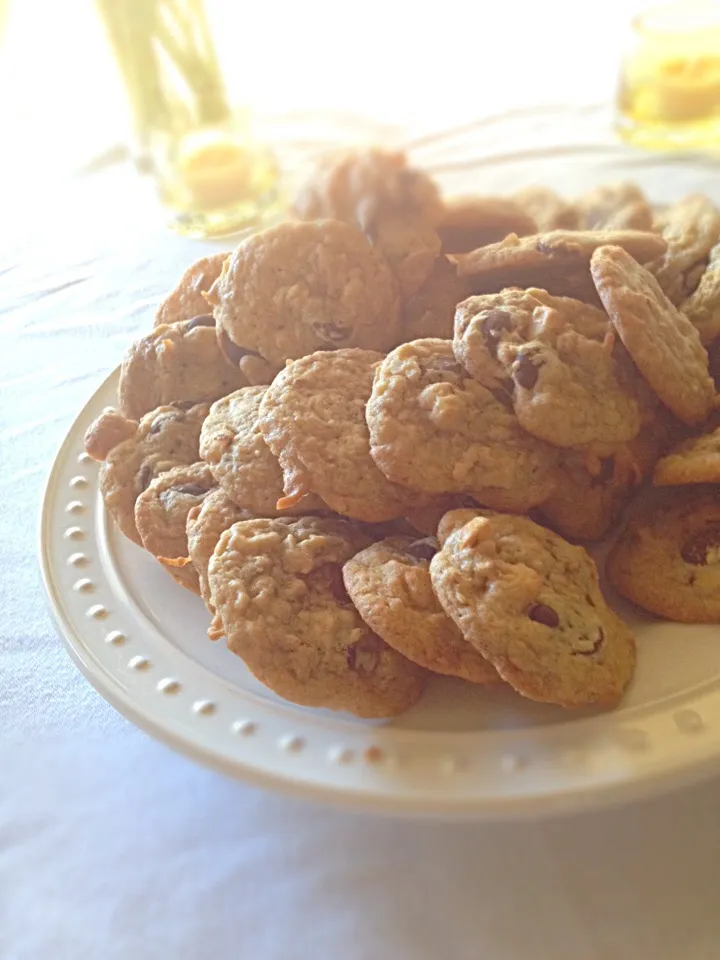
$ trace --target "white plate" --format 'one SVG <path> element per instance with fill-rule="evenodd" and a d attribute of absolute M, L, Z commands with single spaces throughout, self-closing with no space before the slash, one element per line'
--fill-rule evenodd
<path fill-rule="evenodd" d="M 720 627 L 686 626 L 639 619 L 636 612 L 616 604 L 637 631 L 638 674 L 620 707 L 611 713 L 571 712 L 526 701 L 507 690 L 486 691 L 447 678 L 434 678 L 420 704 L 396 721 L 378 725 L 282 702 L 251 677 L 240 660 L 204 635 L 209 619 L 201 600 L 174 583 L 151 557 L 117 533 L 104 512 L 98 489 L 98 466 L 83 451 L 83 432 L 104 406 L 115 403 L 117 372 L 104 383 L 76 420 L 58 454 L 47 484 L 42 514 L 40 555 L 44 580 L 54 615 L 73 659 L 101 694 L 133 722 L 173 747 L 228 774 L 280 790 L 354 807 L 391 813 L 473 818 L 536 816 L 575 810 L 646 796 L 720 771 Z M 571 192 L 603 179 L 636 176 L 658 201 L 717 184 L 717 168 L 705 163 L 682 164 L 590 144 L 568 148 L 577 159 L 569 174 L 567 157 L 552 144 L 547 148 L 483 161 L 481 168 L 488 193 L 537 180 Z M 480 173 L 460 175 L 462 149 L 454 147 L 449 177 L 458 190 L 477 190 Z M 436 139 L 418 147 L 418 154 L 440 171 L 444 144 Z M 654 181 L 669 184 L 668 197 L 651 188 Z"/>

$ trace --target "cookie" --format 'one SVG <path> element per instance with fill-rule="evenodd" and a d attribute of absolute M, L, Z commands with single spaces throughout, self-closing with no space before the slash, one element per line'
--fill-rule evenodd
<path fill-rule="evenodd" d="M 438 549 L 437 542 L 430 538 L 418 540 L 410 537 L 394 537 L 373 544 L 349 559 L 343 567 L 343 578 L 349 596 L 366 624 L 393 648 L 413 662 L 435 673 L 458 677 L 480 684 L 498 684 L 500 680 L 496 671 L 464 638 L 451 619 L 446 615 L 434 593 L 429 574 L 429 561 Z"/>
<path fill-rule="evenodd" d="M 536 233 L 538 228 L 534 219 L 523 207 L 512 199 L 500 197 L 460 197 L 445 201 L 442 218 L 437 228 L 444 254 L 455 254 L 466 253 L 480 247 L 502 240 L 510 234 L 522 236 Z"/>
<path fill-rule="evenodd" d="M 666 619 L 681 622 L 720 622 L 720 499 L 717 488 L 698 487 L 656 492 L 656 497 L 635 503 L 626 527 L 607 558 L 606 572 L 610 581 L 620 594 L 644 609 Z"/>
<path fill-rule="evenodd" d="M 667 249 L 665 253 L 648 264 L 648 268 L 656 277 L 664 293 L 675 304 L 679 304 L 693 293 L 707 264 L 710 252 L 720 240 L 720 212 L 707 196 L 694 194 L 685 197 L 666 211 L 660 221 L 663 236 L 667 243 Z"/>
<path fill-rule="evenodd" d="M 682 301 L 679 308 L 681 313 L 689 320 L 697 330 L 703 345 L 708 346 L 720 336 L 720 242 L 710 251 L 707 265 L 699 279 L 697 286 L 690 296 Z"/>
<path fill-rule="evenodd" d="M 155 318 L 155 326 L 171 324 L 190 319 L 208 312 L 208 305 L 204 295 L 211 287 L 220 275 L 224 261 L 229 256 L 229 252 L 220 252 L 200 259 L 192 264 L 184 273 L 178 285 L 159 306 Z"/>
<path fill-rule="evenodd" d="M 541 506 L 539 513 L 543 521 L 562 536 L 572 541 L 596 541 L 602 539 L 612 529 L 644 478 L 651 474 L 654 466 L 667 440 L 668 433 L 661 420 L 644 425 L 637 437 L 622 448 L 616 449 L 615 456 L 592 458 L 585 452 L 566 450 L 561 451 L 554 492 Z"/>
<path fill-rule="evenodd" d="M 138 497 L 135 504 L 135 524 L 144 548 L 155 556 L 176 581 L 194 592 L 200 593 L 198 575 L 189 556 L 186 529 L 187 516 L 192 509 L 199 506 L 216 484 L 206 464 L 198 462 L 187 466 L 176 467 L 161 474 Z"/>
<path fill-rule="evenodd" d="M 209 408 L 207 404 L 198 404 L 187 410 L 172 406 L 162 406 L 144 416 L 139 422 L 131 421 L 135 426 L 133 434 L 115 445 L 109 450 L 100 470 L 100 489 L 105 507 L 123 533 L 139 545 L 143 545 L 135 523 L 135 503 L 138 497 L 157 476 L 175 467 L 195 463 L 199 458 L 199 442 L 200 428 Z M 111 425 L 116 432 L 116 423 Z"/>
<path fill-rule="evenodd" d="M 323 159 L 307 183 L 303 185 L 293 202 L 293 212 L 302 220 L 333 219 L 357 225 L 364 231 L 370 229 L 378 219 L 394 218 L 421 220 L 430 225 L 436 225 L 442 213 L 442 204 L 438 188 L 427 173 L 409 166 L 406 155 L 402 152 L 371 149 L 366 151 L 345 152 Z"/>
<path fill-rule="evenodd" d="M 371 394 L 374 371 L 382 356 L 375 352 L 351 349 L 317 352 L 288 364 L 268 389 L 260 405 L 259 425 L 266 442 L 279 461 L 283 471 L 285 496 L 281 508 L 299 503 L 309 493 L 314 493 L 337 513 L 368 522 L 380 522 L 402 516 L 414 500 L 409 491 L 389 481 L 376 465 L 370 454 L 369 433 L 365 418 L 365 406 Z"/>
<path fill-rule="evenodd" d="M 420 697 L 426 673 L 390 647 L 366 626 L 344 590 L 341 566 L 368 542 L 350 522 L 335 519 L 303 518 L 292 523 L 270 518 L 238 522 L 223 533 L 208 566 L 211 595 L 230 651 L 241 657 L 255 677 L 282 697 L 298 704 L 346 711 L 366 718 L 398 716 Z"/>
<path fill-rule="evenodd" d="M 579 447 L 596 442 L 609 444 L 625 442 L 637 435 L 641 424 L 641 410 L 635 391 L 625 384 L 614 354 L 614 335 L 605 313 L 592 306 L 571 298 L 550 296 L 547 291 L 531 288 L 525 291 L 509 289 L 498 294 L 472 297 L 457 306 L 453 348 L 456 356 L 470 374 L 489 387 L 508 391 L 520 426 L 534 436 L 561 447 Z"/>
<path fill-rule="evenodd" d="M 390 218 L 386 217 L 375 221 L 365 232 L 367 237 L 389 266 L 396 280 L 402 299 L 406 299 L 416 294 L 428 280 L 441 253 L 441 240 L 435 229 L 424 221 L 420 219 Z"/>
<path fill-rule="evenodd" d="M 138 418 L 157 407 L 177 401 L 192 404 L 212 401 L 246 385 L 247 381 L 239 368 L 229 363 L 218 347 L 213 316 L 207 313 L 170 325 L 157 326 L 153 332 L 135 341 L 126 354 L 121 367 L 118 394 L 120 410 L 127 417 Z"/>
<path fill-rule="evenodd" d="M 607 605 L 601 594 L 595 564 L 584 549 L 570 544 L 527 518 L 481 512 L 450 534 L 430 564 L 432 583 L 441 604 L 458 626 L 468 642 L 493 664 L 502 678 L 526 698 L 573 707 L 590 704 L 615 705 L 632 676 L 635 662 L 635 648 L 632 633 Z"/>
<path fill-rule="evenodd" d="M 356 227 L 337 221 L 327 220 L 309 223 L 281 223 L 243 241 L 225 263 L 222 274 L 208 294 L 219 328 L 232 344 L 260 355 L 268 364 L 280 367 L 288 359 L 304 356 L 316 350 L 352 347 L 386 350 L 396 342 L 400 326 L 399 298 L 396 283 L 386 263 Z"/>
<path fill-rule="evenodd" d="M 682 421 L 690 425 L 701 422 L 713 408 L 715 395 L 714 384 L 708 372 L 708 357 L 695 328 L 673 305 L 664 294 L 656 278 L 619 246 L 600 247 L 593 255 L 591 266 L 593 278 L 602 301 L 627 350 L 642 375 L 665 405 Z"/>
<path fill-rule="evenodd" d="M 441 256 L 435 260 L 431 273 L 421 287 L 413 294 L 402 299 L 401 311 L 402 315 L 400 340 L 404 342 L 429 337 L 452 338 L 454 317 L 457 304 L 464 300 L 469 292 L 466 285 L 458 276 L 457 265 L 449 257 Z"/>
<path fill-rule="evenodd" d="M 211 600 L 208 578 L 209 562 L 222 533 L 235 523 L 244 520 L 255 519 L 255 515 L 237 505 L 227 497 L 221 488 L 215 487 L 206 494 L 199 505 L 195 505 L 189 510 L 186 520 L 186 534 L 187 552 L 197 576 L 200 593 L 211 613 L 215 613 Z"/>
<path fill-rule="evenodd" d="M 636 231 L 554 231 L 520 238 L 512 234 L 502 241 L 457 257 L 459 277 L 468 284 L 472 294 L 495 293 L 507 287 L 539 287 L 555 295 L 566 296 L 589 302 L 597 302 L 597 293 L 593 286 L 589 270 L 589 263 L 594 250 L 603 245 L 613 244 L 625 249 L 641 263 L 663 255 L 667 243 L 656 233 Z"/>
<path fill-rule="evenodd" d="M 704 483 L 720 483 L 720 426 L 707 432 L 684 440 L 671 450 L 657 462 L 653 475 L 653 483 L 657 486 L 674 486 Z"/>
<path fill-rule="evenodd" d="M 565 200 L 554 191 L 546 187 L 538 186 L 533 186 L 521 190 L 515 193 L 512 198 L 517 204 L 531 216 L 537 225 L 537 231 L 544 232 L 559 230 L 574 230 L 580 228 L 580 214 L 574 204 Z"/>
<path fill-rule="evenodd" d="M 201 457 L 209 466 L 216 480 L 227 496 L 238 505 L 259 516 L 272 517 L 279 513 L 276 503 L 283 498 L 283 475 L 278 461 L 266 444 L 258 424 L 260 405 L 268 387 L 243 388 L 215 402 L 203 424 L 199 447 Z M 284 511 L 293 514 L 308 514 L 323 509 L 324 505 L 316 497 L 308 496 Z"/>
<path fill-rule="evenodd" d="M 138 425 L 137 421 L 126 417 L 113 408 L 107 407 L 92 423 L 88 428 L 84 437 L 84 449 L 95 460 L 102 461 L 106 458 L 113 447 L 135 435 Z"/>
<path fill-rule="evenodd" d="M 426 339 L 400 345 L 378 364 L 366 413 L 370 437 L 370 452 L 375 462 L 391 481 L 425 494 L 466 493 L 481 503 L 503 509 L 523 511 L 546 500 L 554 485 L 555 450 L 523 431 L 511 409 L 500 399 L 466 373 L 454 357 L 451 341 Z"/>
<path fill-rule="evenodd" d="M 603 184 L 576 198 L 574 202 L 582 220 L 582 228 L 592 230 L 619 230 L 630 229 L 646 231 L 652 230 L 654 218 L 653 210 L 643 192 L 636 184 L 627 181 L 613 184 Z"/>

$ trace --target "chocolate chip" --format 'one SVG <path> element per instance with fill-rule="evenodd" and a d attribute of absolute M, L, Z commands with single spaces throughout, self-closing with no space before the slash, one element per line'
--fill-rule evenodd
<path fill-rule="evenodd" d="M 513 366 L 512 373 L 513 379 L 517 385 L 528 390 L 532 389 L 536 384 L 538 377 L 538 369 L 532 361 L 531 357 L 522 353 Z"/>
<path fill-rule="evenodd" d="M 346 590 L 343 578 L 341 565 L 336 563 L 327 563 L 317 568 L 315 572 L 315 576 L 322 581 L 324 586 L 329 590 L 334 600 L 341 605 L 350 605 L 351 601 Z"/>
<path fill-rule="evenodd" d="M 594 479 L 598 483 L 606 483 L 613 479 L 615 467 L 614 459 L 611 457 L 601 459 L 600 470 Z"/>
<path fill-rule="evenodd" d="M 560 619 L 556 611 L 552 608 L 544 604 L 538 603 L 532 606 L 528 612 L 528 616 L 531 620 L 551 628 L 555 628 L 560 624 Z"/>
<path fill-rule="evenodd" d="M 349 668 L 358 673 L 367 675 L 373 673 L 378 665 L 382 642 L 375 634 L 369 634 L 347 648 L 346 655 L 346 661 Z"/>
<path fill-rule="evenodd" d="M 488 312 L 481 322 L 481 329 L 488 351 L 494 359 L 497 357 L 498 346 L 503 334 L 511 329 L 512 325 L 512 319 L 510 314 L 506 311 L 494 309 Z"/>
<path fill-rule="evenodd" d="M 439 548 L 437 540 L 433 537 L 426 537 L 428 538 L 419 539 L 407 545 L 404 549 L 407 554 L 416 559 L 430 561 L 437 552 Z"/>
<path fill-rule="evenodd" d="M 163 428 L 165 424 L 179 419 L 181 415 L 169 413 L 171 414 L 164 414 L 156 418 L 152 423 L 149 429 L 149 435 L 157 435 Z"/>
<path fill-rule="evenodd" d="M 138 475 L 138 484 L 141 491 L 144 491 L 152 480 L 154 473 L 153 469 L 150 464 L 144 463 Z"/>
<path fill-rule="evenodd" d="M 334 345 L 341 343 L 349 339 L 352 334 L 352 330 L 333 323 L 327 322 L 313 325 L 315 331 L 319 338 Z"/>
<path fill-rule="evenodd" d="M 207 488 L 198 483 L 191 483 L 171 488 L 177 493 L 193 496 L 202 496 L 209 492 Z"/>
<path fill-rule="evenodd" d="M 511 411 L 513 410 L 513 402 L 511 394 L 506 390 L 500 387 L 492 389 L 491 392 L 496 401 L 502 405 L 506 410 Z"/>
<path fill-rule="evenodd" d="M 188 331 L 196 328 L 197 327 L 215 327 L 215 319 L 213 315 L 209 314 L 205 314 L 203 315 L 199 315 L 187 321 L 186 331 Z"/>
<path fill-rule="evenodd" d="M 605 637 L 603 629 L 599 627 L 595 636 L 592 642 L 592 646 L 587 649 L 572 650 L 573 655 L 584 656 L 591 656 L 596 654 L 603 644 Z"/>
<path fill-rule="evenodd" d="M 713 524 L 686 540 L 681 549 L 681 556 L 685 563 L 699 566 L 720 561 L 720 524 Z M 711 550 L 718 551 L 717 558 L 710 559 L 709 554 Z"/>
<path fill-rule="evenodd" d="M 221 351 L 230 363 L 237 366 L 245 356 L 261 356 L 257 352 L 241 347 L 233 342 L 224 330 L 220 329 L 218 333 L 218 343 Z"/>

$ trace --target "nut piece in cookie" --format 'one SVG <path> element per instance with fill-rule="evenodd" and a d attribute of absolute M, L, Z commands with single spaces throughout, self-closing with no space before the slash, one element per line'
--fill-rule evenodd
<path fill-rule="evenodd" d="M 421 220 L 430 225 L 435 225 L 441 217 L 442 205 L 438 188 L 427 173 L 409 166 L 404 152 L 372 149 L 366 151 L 346 152 L 327 157 L 320 163 L 311 178 L 300 190 L 293 202 L 294 213 L 302 220 L 332 219 L 345 221 L 366 230 L 379 219 Z"/>
<path fill-rule="evenodd" d="M 667 243 L 667 249 L 664 254 L 648 264 L 648 269 L 654 274 L 667 297 L 675 304 L 679 304 L 693 293 L 708 262 L 710 252 L 720 239 L 720 212 L 707 196 L 694 194 L 686 197 L 667 210 L 661 219 L 662 234 Z"/>
<path fill-rule="evenodd" d="M 138 421 L 126 417 L 113 408 L 108 407 L 96 418 L 88 428 L 84 437 L 84 449 L 95 460 L 102 461 L 107 457 L 111 449 L 134 435 L 138 427 Z"/>
<path fill-rule="evenodd" d="M 652 229 L 654 218 L 653 210 L 643 192 L 635 183 L 625 182 L 601 185 L 576 198 L 575 205 L 581 215 L 584 228 L 591 230 L 616 230 L 631 229 L 648 231 Z"/>
<path fill-rule="evenodd" d="M 409 537 L 392 537 L 371 545 L 347 561 L 343 568 L 343 577 L 349 596 L 367 625 L 394 649 L 415 663 L 436 673 L 458 677 L 480 684 L 497 684 L 501 681 L 496 671 L 464 638 L 453 622 L 445 613 L 435 595 L 429 575 L 429 563 L 439 547 L 433 537 L 419 540 Z"/>
<path fill-rule="evenodd" d="M 593 278 L 602 301 L 627 350 L 644 378 L 664 404 L 681 420 L 690 425 L 700 422 L 712 411 L 716 390 L 708 371 L 708 356 L 692 323 L 677 310 L 665 295 L 655 277 L 624 250 L 615 246 L 600 247 L 593 255 L 591 266 Z"/>
<path fill-rule="evenodd" d="M 287 359 L 301 357 L 313 351 L 353 347 L 384 350 L 396 343 L 400 327 L 399 299 L 396 283 L 387 264 L 357 228 L 343 222 L 327 220 L 309 223 L 281 223 L 243 241 L 225 263 L 222 274 L 208 295 L 219 329 L 219 338 L 224 334 L 233 345 L 259 355 L 272 366 L 281 367 Z"/>
<path fill-rule="evenodd" d="M 553 489 L 556 451 L 522 430 L 508 404 L 467 374 L 454 357 L 450 340 L 424 339 L 400 345 L 378 365 L 366 412 L 372 458 L 390 480 L 425 494 L 466 493 L 485 505 L 521 512 L 544 501 Z"/>
<path fill-rule="evenodd" d="M 283 511 L 278 511 L 277 504 L 283 497 L 283 475 L 278 461 L 267 445 L 258 424 L 260 405 L 268 387 L 259 386 L 243 388 L 215 402 L 204 422 L 200 437 L 200 456 L 208 463 L 215 478 L 227 496 L 239 506 L 259 516 L 271 517 L 281 512 L 300 515 L 321 511 L 326 508 L 317 497 L 308 496 Z"/>
<path fill-rule="evenodd" d="M 199 459 L 199 442 L 200 428 L 209 408 L 207 404 L 198 404 L 187 410 L 172 406 L 162 406 L 147 414 L 137 423 L 133 435 L 111 447 L 100 469 L 100 490 L 106 508 L 124 534 L 139 545 L 143 545 L 135 523 L 135 504 L 138 497 L 150 484 L 155 477 L 178 466 L 193 464 Z"/>
<path fill-rule="evenodd" d="M 717 243 L 710 252 L 707 266 L 701 275 L 695 291 L 681 303 L 679 309 L 690 321 L 698 331 L 702 343 L 707 347 L 720 336 L 720 243 Z"/>
<path fill-rule="evenodd" d="M 447 254 L 461 254 L 503 239 L 510 234 L 522 236 L 536 233 L 538 228 L 534 219 L 523 207 L 512 199 L 500 197 L 459 197 L 445 202 L 441 221 L 437 228 L 442 244 L 443 252 Z"/>
<path fill-rule="evenodd" d="M 299 503 L 309 493 L 315 493 L 335 512 L 368 522 L 380 522 L 402 516 L 407 508 L 418 498 L 404 488 L 390 482 L 371 458 L 368 427 L 365 418 L 365 406 L 371 394 L 375 365 L 384 358 L 376 352 L 350 349 L 318 352 L 289 363 L 268 388 L 260 405 L 259 425 L 266 442 L 279 461 L 283 471 L 285 498 L 278 503 L 280 509 Z"/>
<path fill-rule="evenodd" d="M 597 293 L 593 286 L 589 270 L 590 259 L 595 249 L 603 245 L 613 244 L 624 248 L 641 263 L 663 255 L 667 243 L 657 234 L 633 230 L 603 231 L 554 231 L 520 238 L 512 234 L 504 240 L 457 257 L 459 275 L 474 294 L 495 293 L 507 287 L 539 287 L 552 294 L 571 297 L 588 302 L 597 302 Z"/>
<path fill-rule="evenodd" d="M 550 296 L 546 291 L 532 288 L 524 291 L 509 289 L 498 294 L 472 297 L 457 306 L 455 322 L 454 350 L 457 357 L 470 374 L 488 387 L 507 389 L 521 427 L 534 435 L 560 447 L 577 447 L 596 442 L 611 444 L 631 440 L 641 428 L 641 409 L 635 392 L 625 383 L 615 357 L 612 328 L 604 311 L 572 298 Z"/>
<path fill-rule="evenodd" d="M 246 378 L 238 367 L 229 363 L 218 346 L 214 318 L 206 312 L 187 321 L 156 327 L 153 332 L 135 341 L 126 354 L 121 369 L 118 391 L 120 409 L 126 416 L 138 418 L 159 406 L 177 401 L 191 405 L 200 402 L 211 401 L 247 384 Z"/>
<path fill-rule="evenodd" d="M 159 475 L 138 498 L 135 504 L 135 522 L 143 547 L 154 555 L 177 582 L 199 594 L 198 575 L 189 557 L 186 529 L 187 517 L 191 509 L 198 507 L 216 484 L 206 464 L 199 462 L 190 465 L 177 467 Z"/>
<path fill-rule="evenodd" d="M 208 568 L 211 557 L 223 532 L 237 522 L 256 518 L 250 511 L 239 507 L 227 497 L 221 488 L 216 487 L 207 493 L 200 504 L 193 506 L 187 514 L 186 525 L 187 551 L 198 578 L 200 594 L 213 615 L 215 611 L 212 605 L 208 580 Z"/>
<path fill-rule="evenodd" d="M 720 499 L 717 488 L 696 487 L 659 491 L 651 499 L 637 502 L 631 512 L 627 525 L 608 557 L 606 571 L 610 581 L 620 594 L 644 609 L 666 619 L 681 622 L 720 622 Z"/>
<path fill-rule="evenodd" d="M 557 230 L 574 230 L 580 228 L 580 214 L 574 204 L 565 200 L 549 188 L 540 186 L 532 186 L 521 190 L 515 193 L 512 199 L 534 219 L 537 225 L 537 231 L 542 232 Z"/>
<path fill-rule="evenodd" d="M 452 338 L 454 317 L 456 307 L 468 294 L 467 286 L 458 276 L 457 265 L 449 257 L 441 256 L 435 260 L 432 271 L 424 283 L 413 295 L 402 298 L 401 342 L 429 337 Z"/>
<path fill-rule="evenodd" d="M 573 707 L 586 704 L 615 705 L 631 678 L 635 663 L 635 644 L 630 630 L 608 607 L 600 591 L 596 566 L 583 548 L 572 545 L 526 518 L 500 514 L 480 513 L 451 532 L 431 562 L 431 579 L 439 600 L 469 642 L 495 666 L 500 676 L 526 698 Z M 452 522 L 452 513 L 443 522 Z"/>
<path fill-rule="evenodd" d="M 653 476 L 653 483 L 657 486 L 674 486 L 705 483 L 720 483 L 720 426 L 710 431 L 683 441 L 670 451 L 657 462 Z"/>
<path fill-rule="evenodd" d="M 342 565 L 368 542 L 353 524 L 338 519 L 303 518 L 292 523 L 271 518 L 238 522 L 223 533 L 208 566 L 212 601 L 230 650 L 242 658 L 255 677 L 282 697 L 299 704 L 345 711 L 367 718 L 398 716 L 420 697 L 426 673 L 394 650 L 368 628 L 348 597 L 343 584 Z"/>
<path fill-rule="evenodd" d="M 186 270 L 174 291 L 160 304 L 155 317 L 155 326 L 177 323 L 207 313 L 208 309 L 207 301 L 204 296 L 220 275 L 224 260 L 230 255 L 226 251 L 199 259 Z"/>

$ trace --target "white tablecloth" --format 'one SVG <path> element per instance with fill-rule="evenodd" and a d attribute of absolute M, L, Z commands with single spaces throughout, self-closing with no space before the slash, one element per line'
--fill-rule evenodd
<path fill-rule="evenodd" d="M 5 960 L 193 960 L 341 958 L 345 960 L 478 960 L 716 960 L 720 954 L 720 785 L 715 783 L 638 806 L 563 821 L 485 826 L 366 819 L 267 795 L 209 772 L 157 744 L 114 712 L 77 672 L 61 646 L 45 608 L 36 561 L 36 519 L 41 488 L 55 450 L 78 409 L 119 358 L 133 332 L 147 329 L 154 303 L 204 246 L 172 236 L 157 223 L 142 196 L 120 172 L 74 185 L 23 226 L 5 227 L 0 245 L 0 546 L 0 959 Z"/>

